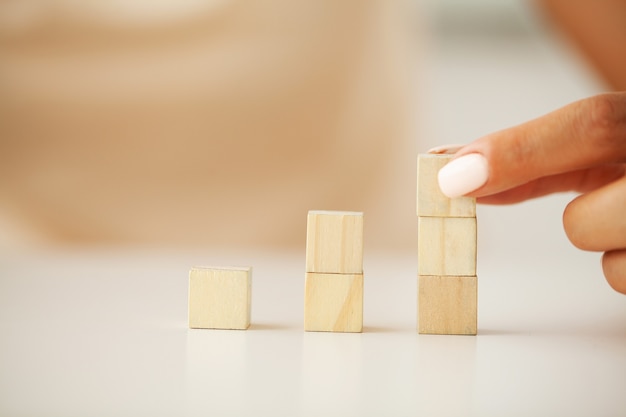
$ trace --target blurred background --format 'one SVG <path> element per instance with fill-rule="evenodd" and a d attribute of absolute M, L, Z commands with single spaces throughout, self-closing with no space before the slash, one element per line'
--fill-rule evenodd
<path fill-rule="evenodd" d="M 129 2 L 0 0 L 0 247 L 7 250 L 44 246 L 127 245 L 250 247 L 303 247 L 307 210 L 314 209 L 365 211 L 367 247 L 410 252 L 416 248 L 415 183 L 415 154 L 445 143 L 466 143 L 489 132 L 520 123 L 578 99 L 615 87 L 615 78 L 573 37 L 559 1 L 484 0 L 344 1 L 302 1 L 170 0 Z M 560 211 L 570 196 L 558 196 L 515 209 L 483 208 L 482 234 L 490 236 L 507 224 L 512 234 L 531 222 L 537 227 L 560 228 Z"/>

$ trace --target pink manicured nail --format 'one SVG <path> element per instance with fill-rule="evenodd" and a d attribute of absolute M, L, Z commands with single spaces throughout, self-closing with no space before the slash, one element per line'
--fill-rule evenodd
<path fill-rule="evenodd" d="M 489 173 L 487 159 L 480 154 L 474 153 L 455 159 L 443 167 L 438 174 L 438 179 L 441 190 L 445 195 L 451 198 L 462 196 L 471 192 L 481 187 L 487 182 Z"/>

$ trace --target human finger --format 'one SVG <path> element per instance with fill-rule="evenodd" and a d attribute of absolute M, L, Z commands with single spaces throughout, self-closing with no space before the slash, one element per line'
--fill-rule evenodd
<path fill-rule="evenodd" d="M 540 178 L 511 189 L 498 193 L 478 198 L 476 201 L 482 204 L 511 204 L 543 196 L 554 193 L 572 191 L 584 193 L 597 189 L 624 176 L 626 171 L 624 164 L 610 164 L 592 168 L 581 170 Z"/>
<path fill-rule="evenodd" d="M 464 195 L 479 197 L 495 194 L 514 188 L 540 178 L 588 168 L 599 165 L 626 161 L 626 92 L 599 95 L 576 102 L 539 118 L 518 126 L 488 135 L 460 149 L 455 155 L 454 159 L 439 171 L 439 185 L 443 192 L 450 197 Z"/>
<path fill-rule="evenodd" d="M 626 177 L 623 178 L 586 194 L 581 195 L 568 204 L 563 215 L 563 222 L 566 233 L 571 242 L 580 249 L 594 251 L 608 251 L 626 248 Z"/>
<path fill-rule="evenodd" d="M 617 250 L 605 252 L 602 258 L 602 262 L 603 272 L 607 281 L 611 286 L 612 288 L 621 293 L 626 294 L 626 249 L 621 250 Z"/>

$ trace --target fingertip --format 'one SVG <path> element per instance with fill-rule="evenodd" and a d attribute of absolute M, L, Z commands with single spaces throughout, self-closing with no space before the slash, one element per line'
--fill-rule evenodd
<path fill-rule="evenodd" d="M 580 249 L 581 249 L 576 231 L 576 223 L 573 219 L 574 215 L 573 213 L 576 200 L 580 197 L 576 197 L 576 198 L 568 203 L 565 208 L 562 215 L 562 220 L 563 228 L 568 239 L 573 245 Z"/>
<path fill-rule="evenodd" d="M 471 153 L 452 160 L 441 169 L 438 174 L 438 180 L 441 191 L 450 198 L 454 198 L 462 196 L 472 192 L 480 188 L 487 182 L 489 175 L 489 167 L 487 159 L 483 155 L 476 153 Z"/>
<path fill-rule="evenodd" d="M 458 152 L 458 151 L 466 145 L 463 144 L 450 144 L 446 145 L 443 145 L 432 148 L 427 151 L 428 154 L 454 154 Z"/>
<path fill-rule="evenodd" d="M 602 257 L 602 264 L 603 272 L 607 281 L 612 288 L 619 293 L 626 294 L 626 250 L 616 250 L 614 251 L 609 251 L 604 253 Z"/>
<path fill-rule="evenodd" d="M 567 237 L 573 245 L 579 249 L 588 251 L 601 250 L 593 241 L 593 235 L 590 235 L 587 224 L 584 220 L 586 216 L 584 212 L 585 206 L 583 200 L 586 195 L 580 195 L 568 203 L 564 210 L 562 218 L 563 227 Z"/>

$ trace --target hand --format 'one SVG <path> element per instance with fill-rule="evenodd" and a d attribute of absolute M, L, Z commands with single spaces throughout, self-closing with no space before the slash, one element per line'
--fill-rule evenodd
<path fill-rule="evenodd" d="M 439 181 L 442 191 L 450 197 L 465 195 L 476 197 L 479 203 L 496 204 L 509 204 L 557 192 L 574 191 L 583 193 L 566 206 L 563 218 L 564 227 L 569 240 L 581 250 L 603 251 L 602 264 L 607 281 L 616 291 L 626 294 L 626 92 L 600 95 L 576 102 L 542 117 L 512 128 L 488 135 L 460 148 L 451 162 L 439 172 Z M 445 146 L 433 152 L 446 152 Z"/>

